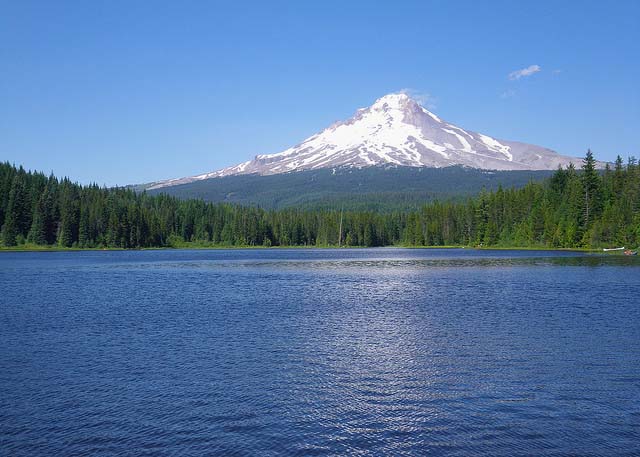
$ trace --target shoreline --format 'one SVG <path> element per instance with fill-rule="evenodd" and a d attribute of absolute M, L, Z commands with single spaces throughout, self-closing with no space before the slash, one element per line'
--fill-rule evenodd
<path fill-rule="evenodd" d="M 481 247 L 469 246 L 382 246 L 374 247 L 352 246 L 300 246 L 298 245 L 290 246 L 195 246 L 161 247 L 131 248 L 133 249 L 121 248 L 82 248 L 72 247 L 68 248 L 53 246 L 32 246 L 0 247 L 0 253 L 7 252 L 58 252 L 125 251 L 146 251 L 169 250 L 269 250 L 298 249 L 320 250 L 329 249 L 337 250 L 340 249 L 413 249 L 417 250 L 422 249 L 426 250 L 441 249 L 461 249 L 481 251 L 552 251 L 569 252 L 600 253 L 608 255 L 615 255 L 617 252 L 605 252 L 600 248 L 552 248 L 548 247 L 486 246 Z"/>

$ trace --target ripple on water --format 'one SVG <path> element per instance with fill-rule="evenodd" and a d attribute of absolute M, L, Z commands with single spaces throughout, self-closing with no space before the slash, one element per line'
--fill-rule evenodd
<path fill-rule="evenodd" d="M 631 258 L 563 253 L 420 250 L 177 251 L 0 255 L 0 334 L 0 454 L 16 456 L 61 455 L 622 455 L 640 454 L 640 382 L 637 366 L 640 355 L 639 263 Z"/>

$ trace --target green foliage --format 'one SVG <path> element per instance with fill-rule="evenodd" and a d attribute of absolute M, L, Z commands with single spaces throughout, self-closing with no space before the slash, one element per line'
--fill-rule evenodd
<path fill-rule="evenodd" d="M 1 236 L 4 244 L 8 246 L 15 246 L 18 242 L 20 236 L 24 237 L 25 232 L 28 231 L 31 222 L 30 211 L 30 204 L 26 184 L 27 176 L 22 168 L 15 170 L 11 183 L 7 201 L 7 205 L 3 212 L 6 215 L 2 225 Z"/>
<path fill-rule="evenodd" d="M 584 230 L 588 231 L 592 222 L 599 215 L 603 201 L 601 193 L 602 181 L 596 170 L 595 166 L 596 162 L 591 151 L 589 149 L 583 161 L 582 172 L 582 188 L 584 197 L 583 202 L 583 217 L 582 221 Z M 610 170 L 607 168 L 606 173 L 608 174 Z"/>
<path fill-rule="evenodd" d="M 620 158 L 613 168 L 600 173 L 594 167 L 593 156 L 588 152 L 581 170 L 573 168 L 559 169 L 544 182 L 531 182 L 519 188 L 504 188 L 499 185 L 492 191 L 482 191 L 475 197 L 462 201 L 432 201 L 412 210 L 387 208 L 383 211 L 359 210 L 340 210 L 340 206 L 324 208 L 293 207 L 267 210 L 255 207 L 181 199 L 163 194 L 153 195 L 122 188 L 106 189 L 95 185 L 81 186 L 68 180 L 26 171 L 6 163 L 0 165 L 0 240 L 5 247 L 14 245 L 104 248 L 263 246 L 352 246 L 423 245 L 442 246 L 463 245 L 541 247 L 564 248 L 610 246 L 637 246 L 640 242 L 640 167 L 632 157 L 625 166 Z"/>

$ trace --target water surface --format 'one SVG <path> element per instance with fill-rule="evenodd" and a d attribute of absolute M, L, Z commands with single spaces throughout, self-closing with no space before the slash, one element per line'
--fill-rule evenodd
<path fill-rule="evenodd" d="M 640 455 L 640 262 L 633 258 L 558 252 L 443 250 L 364 249 L 358 250 L 260 250 L 0 253 L 0 456 L 146 455 Z"/>

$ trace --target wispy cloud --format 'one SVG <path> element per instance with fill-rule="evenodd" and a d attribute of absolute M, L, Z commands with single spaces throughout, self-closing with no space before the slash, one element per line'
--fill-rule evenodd
<path fill-rule="evenodd" d="M 541 71 L 541 67 L 538 65 L 530 65 L 529 67 L 514 71 L 508 74 L 508 80 L 518 80 L 523 77 L 528 77 L 536 73 Z"/>
<path fill-rule="evenodd" d="M 562 73 L 562 70 L 560 69 L 555 69 L 551 72 L 556 75 Z"/>
<path fill-rule="evenodd" d="M 500 94 L 500 98 L 505 99 L 513 97 L 516 95 L 516 91 L 512 89 L 509 89 Z"/>
<path fill-rule="evenodd" d="M 423 106 L 428 109 L 436 109 L 436 101 L 435 97 L 428 93 L 418 90 L 410 88 L 403 88 L 398 92 L 406 94 L 415 100 Z"/>

